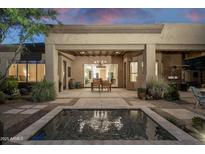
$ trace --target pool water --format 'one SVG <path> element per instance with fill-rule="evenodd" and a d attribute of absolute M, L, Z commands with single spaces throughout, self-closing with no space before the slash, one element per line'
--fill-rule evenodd
<path fill-rule="evenodd" d="M 33 136 L 30 140 L 177 140 L 169 133 L 150 118 L 146 114 L 140 110 L 131 110 L 127 109 L 117 110 L 98 110 L 64 110 L 61 112 L 44 127 Z"/>

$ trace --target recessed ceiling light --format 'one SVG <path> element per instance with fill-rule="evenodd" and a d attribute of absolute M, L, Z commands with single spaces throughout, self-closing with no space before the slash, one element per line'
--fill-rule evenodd
<path fill-rule="evenodd" d="M 81 51 L 80 54 L 85 54 L 85 52 L 83 51 Z"/>

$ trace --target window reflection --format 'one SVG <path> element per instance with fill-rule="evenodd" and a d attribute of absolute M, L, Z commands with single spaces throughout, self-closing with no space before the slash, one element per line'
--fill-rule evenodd
<path fill-rule="evenodd" d="M 90 127 L 96 131 L 99 131 L 101 133 L 108 132 L 111 127 L 112 126 L 117 127 L 115 128 L 119 131 L 123 126 L 122 121 L 121 122 L 122 117 L 119 116 L 118 118 L 110 120 L 108 119 L 108 115 L 107 111 L 101 110 L 95 110 L 93 115 L 94 116 L 87 120 L 85 120 L 79 119 L 80 123 L 80 127 L 79 132 L 82 132 L 84 128 L 85 125 L 89 125 Z"/>

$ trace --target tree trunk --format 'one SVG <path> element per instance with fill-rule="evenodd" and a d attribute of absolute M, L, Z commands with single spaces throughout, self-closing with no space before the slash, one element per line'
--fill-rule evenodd
<path fill-rule="evenodd" d="M 16 51 L 15 52 L 15 53 L 13 57 L 6 68 L 5 72 L 3 72 L 3 74 L 1 78 L 0 79 L 0 87 L 6 78 L 7 76 L 7 74 L 8 72 L 10 67 L 12 64 L 12 62 L 13 64 L 15 60 L 18 55 L 22 52 L 22 47 L 23 49 L 22 42 L 18 47 Z"/>

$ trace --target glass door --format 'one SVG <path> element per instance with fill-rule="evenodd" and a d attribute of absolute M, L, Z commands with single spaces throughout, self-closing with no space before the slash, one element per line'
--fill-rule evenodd
<path fill-rule="evenodd" d="M 95 64 L 84 64 L 84 87 L 90 87 L 93 80 L 93 79 L 97 79 L 108 80 L 111 82 L 112 82 L 112 87 L 118 87 L 118 64 L 105 64 L 101 65 Z"/>

